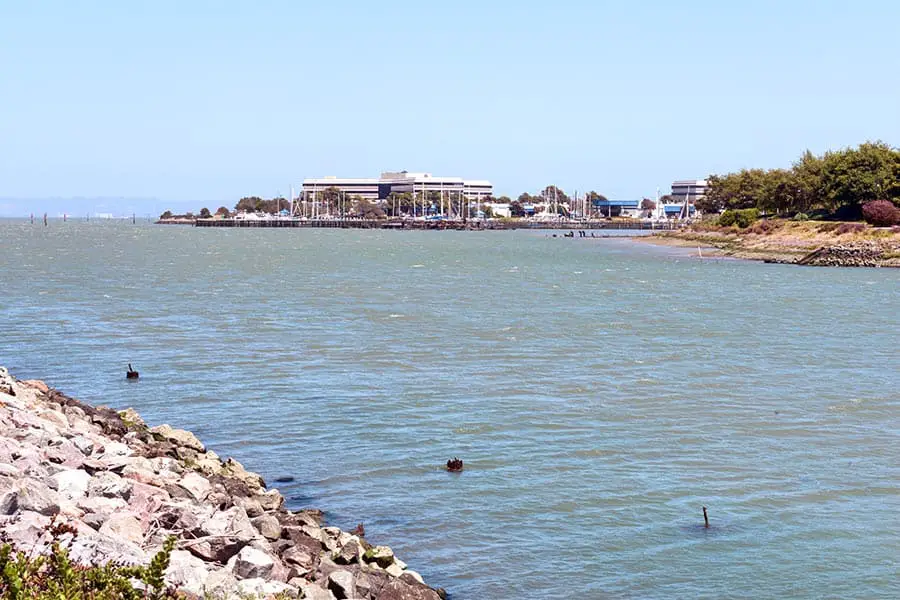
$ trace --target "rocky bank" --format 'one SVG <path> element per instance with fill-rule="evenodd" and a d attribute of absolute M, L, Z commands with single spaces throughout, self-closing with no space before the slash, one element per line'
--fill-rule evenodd
<path fill-rule="evenodd" d="M 61 539 L 73 559 L 84 564 L 105 563 L 146 564 L 171 535 L 178 540 L 166 573 L 167 581 L 190 597 L 212 598 L 285 597 L 337 600 L 348 598 L 380 600 L 439 600 L 445 592 L 430 588 L 386 546 L 370 546 L 361 531 L 348 532 L 324 525 L 319 510 L 288 511 L 278 490 L 268 489 L 260 476 L 246 470 L 235 459 L 222 460 L 191 433 L 164 425 L 149 428 L 132 408 L 122 412 L 87 405 L 37 381 L 18 381 L 0 366 L 0 540 L 26 552 L 41 553 L 49 551 L 51 521 L 69 523 L 77 533 L 65 533 Z"/>

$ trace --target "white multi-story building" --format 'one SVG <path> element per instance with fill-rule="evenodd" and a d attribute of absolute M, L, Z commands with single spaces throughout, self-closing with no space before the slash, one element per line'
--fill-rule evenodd
<path fill-rule="evenodd" d="M 696 200 L 705 196 L 708 185 L 707 180 L 682 180 L 673 182 L 671 194 L 674 202 L 683 204 L 687 201 L 689 204 L 693 204 Z"/>
<path fill-rule="evenodd" d="M 348 196 L 357 196 L 370 200 L 385 200 L 393 193 L 412 193 L 419 194 L 431 192 L 438 192 L 448 198 L 458 198 L 461 194 L 464 199 L 475 201 L 492 196 L 493 190 L 492 184 L 486 180 L 467 180 L 460 177 L 436 177 L 429 173 L 413 173 L 403 171 L 399 172 L 383 172 L 380 178 L 344 178 L 330 177 L 305 179 L 302 187 L 303 197 L 307 198 L 328 188 L 335 188 Z"/>

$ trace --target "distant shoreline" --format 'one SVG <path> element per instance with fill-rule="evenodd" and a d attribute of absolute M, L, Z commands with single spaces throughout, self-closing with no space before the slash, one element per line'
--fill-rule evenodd
<path fill-rule="evenodd" d="M 900 232 L 886 228 L 864 228 L 859 224 L 847 224 L 828 222 L 797 222 L 772 220 L 768 226 L 741 230 L 733 228 L 707 228 L 702 225 L 678 231 L 659 232 L 645 236 L 632 236 L 642 242 L 668 246 L 710 249 L 710 255 L 775 263 L 817 266 L 900 267 Z"/>

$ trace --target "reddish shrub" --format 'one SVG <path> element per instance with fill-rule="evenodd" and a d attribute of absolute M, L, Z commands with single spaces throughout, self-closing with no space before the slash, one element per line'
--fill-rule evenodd
<path fill-rule="evenodd" d="M 865 225 L 861 223 L 842 223 L 836 228 L 835 233 L 837 235 L 843 235 L 849 233 L 856 233 L 865 230 Z"/>
<path fill-rule="evenodd" d="M 888 227 L 893 225 L 900 224 L 900 210 L 891 202 L 887 200 L 877 200 L 866 204 L 862 208 L 863 219 L 867 222 L 878 227 Z"/>
<path fill-rule="evenodd" d="M 751 226 L 749 230 L 752 233 L 762 235 L 767 235 L 773 232 L 778 226 L 771 221 L 767 220 L 758 221 Z"/>

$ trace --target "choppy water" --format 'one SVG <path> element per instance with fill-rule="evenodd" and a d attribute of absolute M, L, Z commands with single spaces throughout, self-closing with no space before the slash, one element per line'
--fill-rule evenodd
<path fill-rule="evenodd" d="M 0 361 L 20 377 L 39 377 L 84 400 L 138 408 L 148 420 L 190 428 L 221 455 L 232 455 L 270 480 L 288 474 L 297 481 L 280 486 L 293 507 L 320 506 L 334 524 L 350 527 L 362 521 L 373 542 L 388 543 L 432 584 L 447 587 L 456 599 L 545 598 L 898 597 L 900 540 L 900 271 L 815 269 L 720 260 L 700 261 L 687 253 L 624 240 L 554 239 L 528 232 L 419 232 L 195 229 L 118 223 L 51 223 L 50 227 L 0 221 Z M 447 474 L 440 465 L 456 454 L 466 461 L 464 474 Z M 127 361 L 143 373 L 139 384 L 123 378 Z M 713 529 L 701 528 L 703 504 L 710 508 Z"/>

